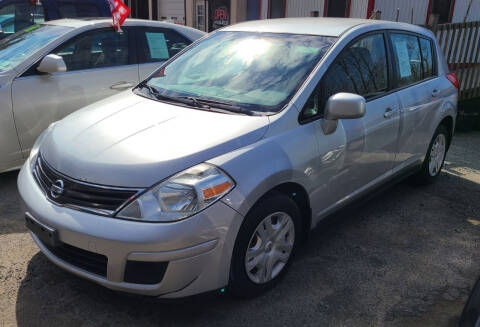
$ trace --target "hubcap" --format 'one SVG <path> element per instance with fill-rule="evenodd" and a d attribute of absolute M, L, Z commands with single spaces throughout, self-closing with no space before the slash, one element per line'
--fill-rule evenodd
<path fill-rule="evenodd" d="M 295 228 L 292 218 L 286 212 L 277 212 L 268 216 L 258 225 L 251 238 L 246 252 L 245 261 L 245 266 L 247 274 L 251 281 L 258 284 L 266 283 L 275 278 L 283 270 L 289 259 L 293 248 L 295 237 Z"/>
<path fill-rule="evenodd" d="M 438 134 L 432 146 L 430 154 L 429 168 L 429 172 L 431 176 L 435 176 L 439 173 L 442 166 L 445 155 L 446 149 L 446 138 L 444 134 Z"/>

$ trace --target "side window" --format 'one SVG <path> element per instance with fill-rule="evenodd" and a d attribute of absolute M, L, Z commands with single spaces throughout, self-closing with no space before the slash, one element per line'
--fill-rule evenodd
<path fill-rule="evenodd" d="M 408 85 L 422 80 L 421 53 L 417 36 L 402 34 L 391 34 L 391 38 L 392 42 L 394 55 L 396 59 L 397 76 L 398 86 L 400 87 Z"/>
<path fill-rule="evenodd" d="M 433 76 L 434 72 L 433 62 L 432 43 L 429 39 L 420 38 L 419 37 L 422 56 L 423 74 L 423 78 L 428 78 L 432 76 Z"/>
<path fill-rule="evenodd" d="M 324 107 L 329 97 L 340 92 L 347 92 L 361 95 L 368 99 L 372 97 L 380 95 L 388 90 L 388 69 L 384 35 L 380 33 L 378 34 L 371 34 L 357 41 L 343 50 L 335 60 L 324 75 L 307 102 L 300 116 L 300 120 L 307 120 L 323 116 Z"/>
<path fill-rule="evenodd" d="M 62 56 L 67 66 L 67 71 L 83 70 L 88 69 L 109 67 L 127 65 L 129 64 L 128 37 L 128 31 L 125 29 L 121 34 L 109 29 L 98 31 L 88 32 L 67 42 L 58 48 L 54 53 L 60 56 Z"/>
<path fill-rule="evenodd" d="M 165 61 L 179 52 L 184 48 L 191 43 L 191 42 L 176 32 L 166 29 L 160 29 L 150 28 L 141 30 L 140 38 L 141 46 L 139 47 L 140 57 L 139 59 L 140 63 L 148 63 Z"/>

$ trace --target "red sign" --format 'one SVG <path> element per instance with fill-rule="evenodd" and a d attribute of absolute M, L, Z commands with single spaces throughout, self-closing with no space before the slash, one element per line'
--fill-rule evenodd
<path fill-rule="evenodd" d="M 220 9 L 216 9 L 214 13 L 214 19 L 217 20 L 226 20 L 228 19 L 228 15 L 227 10 L 226 8 L 218 8 Z"/>
<path fill-rule="evenodd" d="M 108 0 L 110 8 L 112 15 L 114 30 L 119 31 L 125 20 L 130 14 L 130 8 L 127 7 L 122 1 L 118 0 Z"/>

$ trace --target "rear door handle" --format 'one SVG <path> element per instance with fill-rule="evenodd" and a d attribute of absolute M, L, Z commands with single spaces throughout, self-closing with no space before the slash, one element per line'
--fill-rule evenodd
<path fill-rule="evenodd" d="M 115 90 L 125 90 L 133 87 L 136 84 L 129 82 L 125 81 L 121 81 L 121 82 L 116 83 L 110 86 L 110 89 Z"/>
<path fill-rule="evenodd" d="M 394 110 L 391 108 L 387 108 L 384 113 L 384 117 L 386 118 L 390 118 L 394 113 Z"/>
<path fill-rule="evenodd" d="M 433 96 L 431 97 L 435 97 L 439 96 L 440 92 L 438 89 L 434 89 L 431 94 Z"/>

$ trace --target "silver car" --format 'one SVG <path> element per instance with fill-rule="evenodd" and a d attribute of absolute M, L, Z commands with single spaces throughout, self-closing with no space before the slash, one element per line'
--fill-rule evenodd
<path fill-rule="evenodd" d="M 458 82 L 454 74 L 450 74 L 438 44 L 431 32 L 418 26 L 381 21 L 346 19 L 301 18 L 247 22 L 224 28 L 195 43 L 167 62 L 136 88 L 93 104 L 50 126 L 39 138 L 18 179 L 20 194 L 26 204 L 26 223 L 34 240 L 49 259 L 66 270 L 112 289 L 168 298 L 181 297 L 226 287 L 235 295 L 249 297 L 272 287 L 287 271 L 299 243 L 324 217 L 401 174 L 412 171 L 420 182 L 432 182 L 438 177 L 454 131 Z"/>
<path fill-rule="evenodd" d="M 61 119 L 75 110 L 99 100 L 132 88 L 144 79 L 162 63 L 205 34 L 195 29 L 168 23 L 137 20 L 127 20 L 121 33 L 113 31 L 111 18 L 89 19 L 64 19 L 31 26 L 0 41 L 0 172 L 19 168 L 28 156 L 36 138 L 54 121 Z"/>

